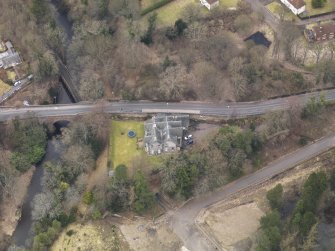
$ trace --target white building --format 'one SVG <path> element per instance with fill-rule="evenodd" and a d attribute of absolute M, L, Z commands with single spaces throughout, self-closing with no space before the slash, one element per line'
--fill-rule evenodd
<path fill-rule="evenodd" d="M 213 8 L 218 6 L 219 4 L 219 0 L 200 0 L 201 4 L 208 8 L 210 10 Z"/>
<path fill-rule="evenodd" d="M 306 11 L 306 5 L 304 0 L 281 0 L 282 3 L 286 6 L 296 15 L 298 15 Z"/>

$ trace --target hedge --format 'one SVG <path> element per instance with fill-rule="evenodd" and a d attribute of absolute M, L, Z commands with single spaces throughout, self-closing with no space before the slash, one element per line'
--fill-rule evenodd
<path fill-rule="evenodd" d="M 141 12 L 142 17 L 143 16 L 163 6 L 175 0 L 162 0 L 148 7 Z"/>

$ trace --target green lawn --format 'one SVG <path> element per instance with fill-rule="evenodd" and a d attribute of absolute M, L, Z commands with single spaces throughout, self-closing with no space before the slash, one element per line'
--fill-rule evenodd
<path fill-rule="evenodd" d="M 110 160 L 111 158 L 113 168 L 121 164 L 125 164 L 126 166 L 130 166 L 134 157 L 141 156 L 146 154 L 143 148 L 138 149 L 137 144 L 137 138 L 142 138 L 144 135 L 144 126 L 143 122 L 135 121 L 114 121 L 114 119 L 111 123 L 110 140 Z M 128 138 L 127 134 L 129 130 L 135 131 L 137 135 L 135 138 Z"/>
<path fill-rule="evenodd" d="M 162 156 L 151 156 L 149 157 L 143 148 L 137 148 L 137 138 L 140 139 L 144 137 L 144 122 L 140 121 L 117 121 L 113 120 L 111 123 L 110 136 L 110 142 L 109 157 L 112 163 L 112 167 L 114 168 L 122 163 L 131 169 L 133 163 L 133 159 L 137 157 L 142 157 L 148 159 L 148 163 L 152 166 L 157 166 L 163 161 L 164 157 Z M 136 138 L 130 138 L 126 135 L 130 129 L 136 132 Z"/>
<path fill-rule="evenodd" d="M 239 1 L 240 0 L 220 0 L 220 6 L 222 6 L 226 8 L 232 8 L 236 7 Z"/>
<path fill-rule="evenodd" d="M 333 11 L 335 8 L 335 0 L 328 0 L 323 8 L 314 9 L 312 6 L 312 0 L 305 0 L 306 4 L 306 9 L 309 15 L 314 15 L 329 12 Z"/>
<path fill-rule="evenodd" d="M 158 14 L 157 18 L 158 26 L 161 27 L 169 26 L 174 24 L 177 19 L 182 17 L 182 12 L 185 7 L 190 4 L 194 4 L 196 6 L 203 9 L 204 13 L 209 13 L 209 12 L 205 7 L 200 5 L 200 0 L 176 0 L 154 11 Z M 236 7 L 239 0 L 220 0 L 220 7 L 218 8 L 222 7 L 227 8 Z M 147 16 L 151 14 L 150 13 L 141 18 L 145 20 L 147 20 Z M 146 0 L 143 2 L 153 2 L 156 0 Z M 142 4 L 142 8 L 147 5 Z"/>

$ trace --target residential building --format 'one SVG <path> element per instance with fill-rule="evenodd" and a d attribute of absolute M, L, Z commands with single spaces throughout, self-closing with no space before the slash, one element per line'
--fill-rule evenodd
<path fill-rule="evenodd" d="M 200 0 L 201 4 L 208 8 L 208 10 L 210 10 L 214 8 L 215 7 L 219 6 L 219 0 Z"/>
<path fill-rule="evenodd" d="M 6 69 L 17 65 L 21 63 L 22 63 L 22 61 L 19 55 L 15 50 L 11 42 L 9 41 L 8 40 L 5 44 L 5 51 L 0 53 L 0 68 L 2 68 Z"/>
<path fill-rule="evenodd" d="M 281 0 L 282 3 L 288 8 L 296 15 L 300 15 L 302 13 L 306 11 L 306 4 L 304 0 Z"/>
<path fill-rule="evenodd" d="M 189 115 L 170 115 L 160 114 L 155 116 L 154 116 L 149 120 L 145 122 L 144 128 L 145 132 L 144 139 L 144 145 L 146 152 L 150 155 L 158 155 L 164 153 L 168 153 L 172 152 L 179 151 L 182 146 L 183 142 L 183 136 L 189 125 Z"/>
<path fill-rule="evenodd" d="M 310 29 L 305 29 L 304 32 L 306 39 L 310 42 L 320 41 L 324 41 L 332 39 L 334 39 L 335 31 L 335 23 L 331 22 L 333 23 L 328 23 L 317 25 L 313 27 Z"/>

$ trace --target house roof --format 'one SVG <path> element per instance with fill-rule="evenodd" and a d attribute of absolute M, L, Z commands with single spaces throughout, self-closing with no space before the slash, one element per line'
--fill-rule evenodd
<path fill-rule="evenodd" d="M 220 0 L 205 0 L 208 2 L 206 3 L 213 4 L 219 1 Z"/>
<path fill-rule="evenodd" d="M 317 39 L 329 34 L 332 33 L 334 34 L 335 32 L 335 23 L 328 23 L 319 26 L 315 26 L 312 28 L 315 34 L 315 38 Z"/>
<path fill-rule="evenodd" d="M 288 0 L 296 9 L 300 9 L 302 7 L 306 5 L 304 0 Z"/>
<path fill-rule="evenodd" d="M 14 52 L 16 53 L 11 54 L 4 58 L 2 60 L 3 65 L 4 69 L 6 69 L 13 66 L 20 64 L 22 62 L 20 57 L 18 53 Z"/>
<path fill-rule="evenodd" d="M 189 115 L 179 115 L 175 116 L 171 115 L 164 115 L 160 114 L 155 116 L 151 119 L 145 122 L 144 129 L 145 129 L 144 142 L 147 148 L 148 148 L 149 154 L 154 154 L 166 151 L 165 149 L 178 147 L 181 140 L 185 128 L 187 128 L 189 124 Z"/>

